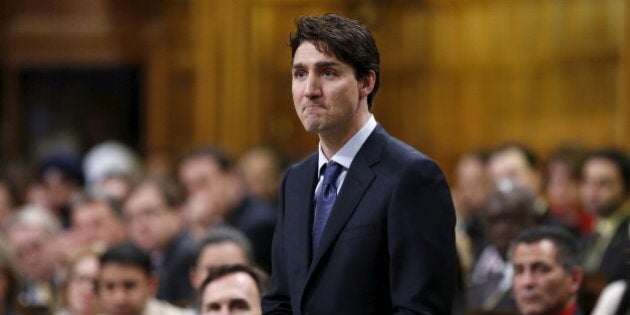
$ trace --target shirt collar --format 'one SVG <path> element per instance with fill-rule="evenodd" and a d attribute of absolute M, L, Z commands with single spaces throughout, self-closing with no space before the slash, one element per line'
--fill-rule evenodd
<path fill-rule="evenodd" d="M 377 125 L 374 115 L 370 115 L 370 117 L 361 129 L 343 145 L 343 147 L 330 159 L 343 166 L 344 170 L 348 170 L 354 158 L 360 149 Z M 324 154 L 322 146 L 320 141 L 319 147 L 318 166 L 318 176 L 322 166 L 329 161 Z"/>
<path fill-rule="evenodd" d="M 574 303 L 573 303 L 567 307 L 562 311 L 557 315 L 570 315 L 574 314 L 577 309 L 577 305 Z"/>
<path fill-rule="evenodd" d="M 615 232 L 620 224 L 627 218 L 630 217 L 630 201 L 626 201 L 618 210 L 608 217 L 599 219 L 596 225 L 596 231 L 601 235 L 607 237 L 612 236 Z"/>

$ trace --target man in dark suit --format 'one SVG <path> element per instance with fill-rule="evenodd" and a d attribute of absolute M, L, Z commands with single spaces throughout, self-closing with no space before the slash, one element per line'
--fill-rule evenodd
<path fill-rule="evenodd" d="M 627 154 L 619 150 L 607 149 L 593 152 L 588 155 L 583 164 L 582 172 L 581 195 L 585 207 L 597 216 L 598 221 L 595 228 L 595 232 L 587 239 L 586 252 L 586 259 L 584 265 L 586 272 L 594 272 L 602 276 L 604 280 L 609 283 L 621 279 L 628 279 L 630 275 L 628 265 L 630 258 L 628 250 L 630 246 L 629 230 L 630 220 L 630 202 L 628 198 L 630 194 L 630 160 Z"/>
<path fill-rule="evenodd" d="M 194 263 L 194 252 L 196 248 L 196 242 L 185 228 L 180 208 L 182 198 L 180 191 L 175 183 L 167 177 L 150 176 L 141 180 L 133 190 L 123 206 L 123 213 L 127 228 L 127 232 L 132 243 L 150 255 L 152 267 L 158 277 L 158 288 L 156 296 L 159 300 L 185 304 L 194 300 L 195 292 L 188 280 L 188 274 Z"/>
<path fill-rule="evenodd" d="M 449 189 L 442 172 L 434 162 L 413 148 L 388 135 L 370 112 L 379 84 L 379 56 L 372 34 L 359 22 L 333 14 L 327 14 L 321 17 L 303 17 L 297 20 L 297 30 L 291 37 L 293 64 L 292 93 L 297 114 L 307 131 L 318 134 L 320 142 L 318 152 L 288 169 L 282 184 L 279 201 L 279 212 L 273 246 L 271 288 L 262 303 L 264 314 L 450 314 L 456 276 L 456 258 L 454 234 L 455 217 Z"/>
<path fill-rule="evenodd" d="M 227 224 L 243 232 L 252 244 L 255 263 L 266 271 L 269 271 L 270 264 L 271 246 L 275 222 L 275 212 L 272 207 L 252 196 L 247 192 L 241 177 L 235 169 L 231 160 L 223 151 L 215 147 L 204 146 L 192 150 L 183 157 L 179 166 L 180 179 L 188 194 L 185 208 L 189 228 L 198 239 L 202 238 L 206 231 L 218 225 Z"/>
<path fill-rule="evenodd" d="M 579 264 L 579 247 L 574 236 L 560 227 L 540 226 L 523 232 L 514 240 L 511 252 L 514 273 L 512 287 L 519 311 L 524 315 L 579 315 L 583 314 L 576 304 L 577 296 L 583 277 L 583 272 Z"/>

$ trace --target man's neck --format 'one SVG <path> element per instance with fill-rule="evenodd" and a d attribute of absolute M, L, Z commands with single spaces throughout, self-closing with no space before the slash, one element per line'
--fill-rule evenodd
<path fill-rule="evenodd" d="M 564 309 L 560 311 L 557 315 L 573 315 L 577 309 L 577 306 L 575 302 L 575 299 L 571 299 L 571 301 Z"/>
<path fill-rule="evenodd" d="M 342 128 L 326 133 L 320 133 L 319 137 L 323 152 L 327 159 L 332 158 L 354 135 L 364 126 L 371 116 L 370 115 L 369 111 L 362 111 L 356 114 L 358 115 L 347 128 Z"/>

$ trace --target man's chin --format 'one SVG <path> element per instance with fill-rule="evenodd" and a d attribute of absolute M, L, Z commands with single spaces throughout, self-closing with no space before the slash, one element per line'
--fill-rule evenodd
<path fill-rule="evenodd" d="M 539 315 L 546 314 L 542 311 L 544 310 L 542 306 L 538 305 L 528 305 L 522 309 L 522 314 L 525 315 Z"/>
<path fill-rule="evenodd" d="M 134 310 L 128 307 L 123 307 L 125 308 L 118 308 L 116 309 L 114 314 L 117 315 L 136 315 L 140 313 Z"/>

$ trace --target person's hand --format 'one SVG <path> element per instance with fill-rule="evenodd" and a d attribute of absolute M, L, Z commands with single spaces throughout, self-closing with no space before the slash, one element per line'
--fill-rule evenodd
<path fill-rule="evenodd" d="M 52 258 L 54 262 L 58 263 L 61 266 L 65 266 L 84 248 L 89 245 L 89 240 L 80 233 L 74 230 L 70 230 L 61 233 L 56 237 L 52 241 L 48 248 L 49 252 L 48 256 Z"/>
<path fill-rule="evenodd" d="M 202 225 L 207 227 L 213 225 L 221 219 L 221 213 L 220 208 L 214 198 L 213 198 L 208 194 L 198 193 L 189 197 L 184 206 L 184 216 L 186 221 L 191 224 Z"/>

